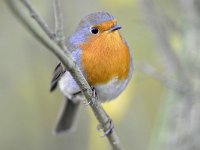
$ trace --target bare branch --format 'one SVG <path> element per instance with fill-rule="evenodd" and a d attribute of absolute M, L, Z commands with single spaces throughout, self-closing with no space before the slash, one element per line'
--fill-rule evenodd
<path fill-rule="evenodd" d="M 79 86 L 88 102 L 93 101 L 94 101 L 94 103 L 90 103 L 90 106 L 95 116 L 103 128 L 104 132 L 108 130 L 109 129 L 109 125 L 107 123 L 109 119 L 109 117 L 104 110 L 101 105 L 99 101 L 94 97 L 93 92 L 91 88 L 82 74 L 82 73 L 76 64 L 72 59 L 69 52 L 65 51 L 61 48 L 56 43 L 51 40 L 45 35 L 38 28 L 32 21 L 29 17 L 26 16 L 19 5 L 19 1 L 15 0 L 7 0 L 6 2 L 13 13 L 21 22 L 34 36 L 37 40 L 47 47 L 50 51 L 56 55 L 58 59 L 59 59 L 72 75 Z M 114 128 L 110 133 L 106 135 L 113 150 L 121 150 L 122 148 L 119 139 L 115 130 Z M 34 10 L 30 4 L 27 0 L 23 0 L 23 2 L 31 14 L 37 14 L 36 17 L 34 17 L 44 32 L 51 38 L 53 34 L 49 34 L 49 32 L 46 32 L 47 27 L 48 28 L 42 20 L 41 22 L 41 18 Z"/>
<path fill-rule="evenodd" d="M 146 74 L 147 74 L 152 77 L 160 81 L 163 85 L 176 91 L 180 93 L 181 94 L 186 92 L 184 91 L 188 90 L 184 88 L 186 86 L 180 81 L 174 80 L 167 76 L 162 74 L 163 73 L 158 72 L 158 70 L 157 70 L 152 66 L 148 64 L 142 63 L 140 63 L 137 67 L 139 70 L 140 71 Z"/>
<path fill-rule="evenodd" d="M 157 51 L 159 55 L 159 57 L 162 63 L 167 70 L 168 72 L 172 72 L 179 77 L 181 81 L 187 82 L 187 84 L 190 84 L 189 81 L 187 74 L 187 73 L 184 67 L 177 56 L 173 51 L 168 39 L 168 33 L 164 25 L 164 24 L 160 18 L 159 13 L 158 13 L 153 1 L 151 0 L 142 0 L 140 3 L 141 9 L 147 21 L 147 23 L 149 26 L 153 36 L 154 36 L 155 42 L 157 47 Z"/>
<path fill-rule="evenodd" d="M 32 18 L 35 18 L 33 19 L 37 20 L 37 22 L 45 32 L 51 39 L 54 39 L 55 35 L 54 34 L 48 26 L 46 22 L 45 23 L 44 19 L 39 16 L 36 12 L 31 5 L 28 0 L 21 0 L 29 11 L 30 14 Z"/>
<path fill-rule="evenodd" d="M 65 41 L 64 30 L 63 32 L 64 28 L 63 26 L 64 24 L 63 16 L 61 10 L 60 0 L 54 0 L 54 8 L 55 24 L 55 32 L 57 41 L 59 45 L 63 48 L 65 45 Z"/>

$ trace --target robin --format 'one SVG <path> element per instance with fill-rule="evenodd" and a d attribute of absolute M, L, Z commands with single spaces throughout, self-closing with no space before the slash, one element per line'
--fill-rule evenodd
<path fill-rule="evenodd" d="M 83 18 L 80 22 L 74 33 L 67 39 L 66 45 L 69 51 L 71 51 L 71 56 L 77 64 L 81 70 L 84 76 L 90 85 L 95 91 L 97 95 L 97 100 L 101 102 L 107 102 L 118 97 L 121 93 L 126 87 L 130 80 L 132 76 L 133 70 L 133 66 L 132 55 L 128 45 L 122 36 L 120 35 L 119 30 L 122 27 L 118 25 L 116 20 L 113 16 L 106 12 L 95 12 L 97 13 L 92 13 Z M 55 133 L 57 134 L 61 133 L 65 131 L 70 131 L 74 125 L 74 123 L 78 110 L 80 102 L 73 99 L 73 96 L 78 95 L 82 95 L 79 87 L 76 82 L 68 71 L 63 69 L 62 65 L 59 63 L 54 71 L 52 80 L 50 86 L 50 91 L 53 91 L 56 87 L 58 82 L 61 91 L 66 98 L 62 107 L 62 109 L 58 117 L 57 126 L 56 124 Z"/>

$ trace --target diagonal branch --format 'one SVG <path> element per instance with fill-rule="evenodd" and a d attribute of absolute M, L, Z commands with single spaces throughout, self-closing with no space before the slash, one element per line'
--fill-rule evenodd
<path fill-rule="evenodd" d="M 49 37 L 48 37 L 42 33 L 40 28 L 39 30 L 38 28 L 30 18 L 26 16 L 19 5 L 19 0 L 7 0 L 6 2 L 13 13 L 24 26 L 25 27 L 32 33 L 35 38 L 45 46 L 53 53 L 57 56 L 57 57 L 63 64 L 71 74 L 72 75 L 79 86 L 88 102 L 95 100 L 94 103 L 90 103 L 90 106 L 95 116 L 103 128 L 104 131 L 107 131 L 109 129 L 109 125 L 107 123 L 109 119 L 108 115 L 106 113 L 102 107 L 99 101 L 94 97 L 93 92 L 91 88 L 82 74 L 82 73 L 76 64 L 71 57 L 69 52 L 67 51 L 64 52 L 64 48 L 60 48 L 57 44 L 58 43 L 51 41 L 52 36 L 53 35 L 46 32 L 47 30 L 43 28 L 48 26 L 42 26 L 45 24 L 40 24 L 42 19 L 41 18 L 34 10 L 28 2 L 27 0 L 23 0 L 23 3 L 29 4 L 30 5 L 25 5 L 29 10 L 29 12 L 31 7 L 31 12 L 30 12 L 34 17 L 36 13 L 37 14 L 35 18 L 42 29 Z M 115 130 L 114 128 L 110 133 L 106 135 L 113 150 L 121 150 L 122 148 L 119 139 Z"/>

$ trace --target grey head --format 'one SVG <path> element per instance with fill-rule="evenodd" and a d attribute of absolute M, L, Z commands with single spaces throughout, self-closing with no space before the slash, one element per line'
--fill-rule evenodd
<path fill-rule="evenodd" d="M 114 17 L 107 12 L 94 12 L 96 13 L 92 13 L 84 17 L 80 22 L 74 33 L 71 35 L 67 41 L 67 47 L 72 51 L 76 50 L 77 48 L 76 46 L 84 42 L 87 38 L 90 35 L 95 34 L 91 32 L 92 28 L 92 26 L 100 24 L 103 22 L 108 21 L 112 21 L 110 20 L 116 19 Z"/>
<path fill-rule="evenodd" d="M 115 18 L 107 12 L 94 12 L 96 13 L 92 13 L 84 17 L 80 22 L 78 28 L 91 27 L 89 26 L 100 24 L 103 22 L 112 20 Z"/>

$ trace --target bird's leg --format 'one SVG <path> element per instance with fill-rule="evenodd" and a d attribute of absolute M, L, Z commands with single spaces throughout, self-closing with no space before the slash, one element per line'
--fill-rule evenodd
<path fill-rule="evenodd" d="M 93 93 L 92 94 L 92 106 L 94 104 L 96 99 L 98 99 L 96 91 L 94 87 L 92 85 L 91 88 Z"/>
<path fill-rule="evenodd" d="M 109 118 L 106 123 L 102 125 L 100 124 L 98 125 L 96 129 L 98 130 L 96 131 L 102 132 L 104 133 L 100 136 L 104 137 L 112 132 L 112 130 L 114 127 L 114 125 L 111 119 L 108 117 Z"/>
<path fill-rule="evenodd" d="M 88 106 L 89 105 L 93 105 L 94 104 L 96 99 L 98 98 L 94 87 L 92 86 L 91 85 L 92 93 L 92 100 L 88 102 L 86 101 L 84 101 L 84 105 Z"/>

